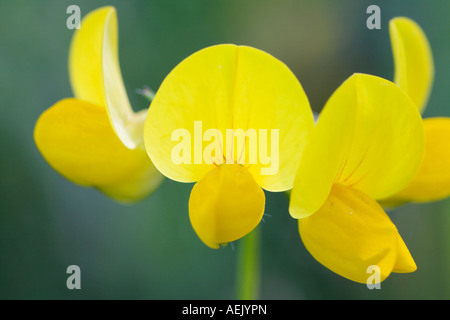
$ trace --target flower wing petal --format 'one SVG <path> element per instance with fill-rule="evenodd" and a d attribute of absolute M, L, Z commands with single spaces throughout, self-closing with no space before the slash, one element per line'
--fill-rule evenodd
<path fill-rule="evenodd" d="M 50 165 L 57 171 L 68 179 L 80 185 L 96 187 L 116 199 L 122 201 L 133 201 L 141 199 L 153 191 L 162 180 L 162 176 L 152 164 L 144 149 L 130 150 L 123 145 L 114 132 L 110 124 L 106 111 L 104 107 L 71 98 L 62 100 L 44 112 L 37 121 L 34 133 L 34 139 L 39 150 Z"/>
<path fill-rule="evenodd" d="M 429 43 L 425 34 L 418 24 L 409 18 L 402 17 L 398 17 L 390 20 L 389 27 L 395 67 L 394 82 L 406 91 L 421 112 L 424 110 L 430 94 L 434 76 L 434 64 L 431 49 Z"/>
<path fill-rule="evenodd" d="M 298 220 L 300 236 L 307 249 L 316 260 L 334 272 L 348 279 L 365 284 L 369 276 L 367 272 L 368 267 L 375 265 L 380 268 L 380 281 L 384 280 L 392 272 L 411 272 L 416 270 L 416 265 L 394 225 L 378 203 L 360 191 L 348 188 L 335 183 L 328 198 L 319 211 L 309 217 Z"/>

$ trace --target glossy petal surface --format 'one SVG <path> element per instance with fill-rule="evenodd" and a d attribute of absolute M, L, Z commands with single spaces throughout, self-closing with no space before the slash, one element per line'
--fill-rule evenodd
<path fill-rule="evenodd" d="M 399 17 L 391 20 L 389 26 L 395 69 L 394 82 L 407 92 L 418 108 L 422 113 L 426 105 L 430 94 L 434 76 L 434 64 L 431 49 L 427 38 L 425 34 L 418 24 L 409 18 Z"/>
<path fill-rule="evenodd" d="M 42 114 L 35 127 L 34 136 L 37 147 L 44 157 L 54 169 L 73 182 L 85 186 L 90 186 L 98 188 L 107 194 L 120 201 L 136 201 L 146 196 L 156 188 L 162 180 L 162 176 L 152 164 L 144 149 L 130 150 L 123 145 L 112 129 L 107 113 L 104 107 L 74 99 L 64 99 L 57 103 Z"/>
<path fill-rule="evenodd" d="M 118 43 L 117 16 L 114 7 L 103 7 L 88 14 L 82 21 L 82 28 L 76 31 L 71 44 L 69 62 L 70 78 L 75 97 L 88 102 L 106 107 L 114 129 L 124 145 L 132 149 L 143 143 L 142 132 L 146 114 L 145 110 L 135 114 L 132 109 L 123 82 L 118 59 Z"/>
<path fill-rule="evenodd" d="M 258 185 L 248 170 L 242 166 L 237 164 L 225 164 L 210 171 L 205 177 L 195 184 L 191 192 L 189 203 L 189 213 L 192 226 L 201 240 L 207 245 L 212 248 L 219 248 L 219 246 L 238 239 L 244 236 L 254 229 L 259 223 L 264 212 L 265 200 L 264 192 Z"/>
<path fill-rule="evenodd" d="M 295 218 L 301 218 L 312 214 L 321 207 L 327 197 L 333 183 L 337 182 L 361 191 L 375 199 L 382 198 L 402 190 L 411 180 L 421 163 L 424 147 L 423 123 L 419 113 L 406 93 L 394 84 L 381 78 L 363 74 L 355 74 L 343 83 L 330 98 L 320 116 L 314 133 L 313 142 L 307 146 L 301 161 L 291 195 L 290 213 Z"/>
<path fill-rule="evenodd" d="M 166 78 L 156 94 L 149 112 L 145 127 L 145 143 L 151 159 L 162 173 L 171 179 L 184 182 L 194 182 L 199 180 L 217 164 L 233 162 L 243 164 L 252 174 L 259 185 L 270 191 L 283 191 L 292 187 L 293 177 L 309 133 L 313 126 L 313 119 L 307 98 L 299 82 L 288 68 L 278 60 L 268 54 L 254 48 L 231 45 L 218 45 L 201 50 L 192 55 L 179 64 Z M 203 134 L 210 129 L 217 130 L 220 135 L 218 151 L 215 155 L 215 161 L 206 164 L 202 156 L 210 142 L 205 140 L 202 145 Z M 173 134 L 178 130 L 186 130 L 190 152 L 187 163 L 175 163 L 172 158 L 172 152 L 182 139 Z M 245 133 L 252 131 L 256 134 L 253 140 L 257 144 L 255 149 L 250 148 L 250 138 L 246 137 L 245 148 L 229 148 L 230 139 L 227 140 L 227 130 L 240 130 Z M 267 141 L 265 152 L 258 145 Z M 194 125 L 201 122 L 201 130 Z M 264 173 L 264 169 L 274 171 Z M 249 161 L 256 158 L 256 162 Z"/>
<path fill-rule="evenodd" d="M 429 118 L 424 120 L 425 138 L 426 142 L 424 156 L 420 167 L 412 180 L 406 188 L 397 194 L 383 201 L 386 205 L 407 202 L 423 202 L 434 201 L 446 198 L 450 195 L 450 118 Z"/>
<path fill-rule="evenodd" d="M 381 270 L 380 281 L 384 280 L 392 272 L 412 272 L 416 270 L 416 266 L 409 252 L 395 227 L 378 203 L 360 191 L 348 188 L 335 183 L 328 198 L 320 210 L 310 217 L 298 220 L 300 235 L 305 246 L 315 259 L 334 272 L 350 280 L 365 284 L 369 276 L 367 272 L 368 266 L 377 265 Z"/>

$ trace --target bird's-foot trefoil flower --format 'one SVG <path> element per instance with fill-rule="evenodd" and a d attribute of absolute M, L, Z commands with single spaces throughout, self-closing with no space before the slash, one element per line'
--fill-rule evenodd
<path fill-rule="evenodd" d="M 320 115 L 312 136 L 303 153 L 291 193 L 289 210 L 291 215 L 298 220 L 299 233 L 306 248 L 320 263 L 341 276 L 360 283 L 366 283 L 368 277 L 367 268 L 376 264 L 380 270 L 380 281 L 384 280 L 392 272 L 411 272 L 417 269 L 415 263 L 395 226 L 376 200 L 388 197 L 403 189 L 409 182 L 417 170 L 421 162 L 424 148 L 424 135 L 423 122 L 417 109 L 407 94 L 393 83 L 379 77 L 363 74 L 354 74 L 337 89 L 327 102 Z"/>
<path fill-rule="evenodd" d="M 425 34 L 418 24 L 409 18 L 397 17 L 390 21 L 390 33 L 395 67 L 394 82 L 408 94 L 421 112 L 425 110 L 431 91 L 434 75 L 434 64 L 430 45 Z M 380 201 L 384 206 L 393 206 L 407 202 L 426 202 L 444 199 L 450 195 L 450 118 L 446 117 L 423 118 L 425 133 L 425 151 L 421 166 L 407 187 L 391 197 Z"/>
<path fill-rule="evenodd" d="M 182 182 L 196 182 L 191 192 L 189 203 L 189 216 L 193 228 L 201 240 L 209 247 L 216 248 L 245 236 L 257 226 L 262 218 L 265 206 L 264 190 L 279 192 L 291 189 L 301 154 L 314 124 L 312 113 L 308 100 L 300 83 L 288 67 L 271 55 L 251 47 L 224 44 L 205 48 L 188 57 L 172 70 L 158 89 L 149 111 L 144 130 L 145 143 L 149 156 L 157 168 L 168 178 Z"/>
<path fill-rule="evenodd" d="M 70 80 L 75 98 L 63 99 L 44 112 L 37 121 L 34 133 L 35 142 L 42 155 L 54 169 L 73 182 L 85 186 L 94 187 L 111 197 L 122 202 L 133 202 L 144 198 L 157 188 L 163 178 L 148 158 L 143 142 L 143 128 L 147 111 L 146 109 L 136 113 L 131 108 L 121 75 L 118 58 L 118 35 L 116 10 L 112 7 L 103 7 L 88 14 L 82 21 L 82 28 L 76 31 L 73 37 L 70 49 L 69 66 Z"/>

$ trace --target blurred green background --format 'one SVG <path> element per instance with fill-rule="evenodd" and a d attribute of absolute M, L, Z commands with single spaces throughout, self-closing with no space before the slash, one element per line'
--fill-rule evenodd
<path fill-rule="evenodd" d="M 0 114 L 0 299 L 233 299 L 237 244 L 212 251 L 198 239 L 190 225 L 187 207 L 192 184 L 182 184 L 167 180 L 151 197 L 133 206 L 119 205 L 96 191 L 80 187 L 64 179 L 47 164 L 36 149 L 33 139 L 34 124 L 43 111 L 59 100 L 72 95 L 68 79 L 67 58 L 72 31 L 66 28 L 66 8 L 73 3 L 80 7 L 82 15 L 105 4 L 117 7 L 119 22 L 119 50 L 122 73 L 133 106 L 136 110 L 149 107 L 147 101 L 135 93 L 135 89 L 147 85 L 156 90 L 167 73 L 185 57 L 206 46 L 222 43 L 250 45 L 270 53 L 287 64 L 300 80 L 314 109 L 318 111 L 341 82 L 354 72 L 364 72 L 392 79 L 393 65 L 388 28 L 388 20 L 395 16 L 407 16 L 417 21 L 428 35 L 433 50 L 436 67 L 435 83 L 425 116 L 450 116 L 448 89 L 450 81 L 449 1 L 399 1 L 325 0 L 321 1 L 279 0 L 191 0 L 129 1 L 1 0 L 0 5 Z M 287 214 L 288 202 L 285 194 L 267 193 L 266 216 L 262 222 L 261 299 L 450 299 L 450 199 L 429 204 L 407 205 L 389 213 L 419 266 L 414 274 L 393 274 L 383 283 L 380 290 L 369 290 L 364 284 L 357 284 L 336 275 L 314 260 L 301 243 L 295 221 Z M 81 268 L 81 290 L 68 290 L 66 268 L 73 263 Z M 366 8 L 377 3 L 381 9 L 381 30 L 368 30 Z"/>

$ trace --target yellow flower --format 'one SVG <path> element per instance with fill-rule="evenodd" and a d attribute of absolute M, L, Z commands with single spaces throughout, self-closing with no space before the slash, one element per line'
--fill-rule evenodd
<path fill-rule="evenodd" d="M 198 51 L 180 63 L 165 79 L 156 94 L 149 111 L 144 130 L 144 139 L 149 156 L 157 168 L 168 178 L 182 182 L 197 182 L 192 189 L 189 202 L 189 214 L 192 225 L 198 236 L 208 247 L 215 248 L 243 237 L 258 225 L 264 212 L 265 200 L 263 189 L 276 192 L 285 191 L 292 188 L 294 177 L 303 148 L 314 125 L 312 113 L 308 100 L 298 80 L 283 63 L 266 53 L 250 47 L 230 45 L 217 45 Z"/>
<path fill-rule="evenodd" d="M 390 31 L 395 67 L 394 82 L 411 97 L 420 111 L 424 112 L 430 93 L 434 75 L 434 67 L 432 54 L 428 40 L 419 25 L 410 19 L 401 17 L 390 20 Z M 388 199 L 384 199 L 381 203 L 388 205 L 393 205 L 408 202 L 425 202 L 443 199 L 450 196 L 450 118 L 446 117 L 424 118 L 425 140 L 426 140 L 424 157 L 421 166 L 412 180 L 407 187 Z"/>
<path fill-rule="evenodd" d="M 420 165 L 424 148 L 424 135 L 423 122 L 417 109 L 407 94 L 393 83 L 379 77 L 362 74 L 354 74 L 341 85 L 329 99 L 320 115 L 311 140 L 306 147 L 302 157 L 291 194 L 289 210 L 291 215 L 298 220 L 299 233 L 306 248 L 318 261 L 331 270 L 340 275 L 356 282 L 365 283 L 370 275 L 366 272 L 370 266 L 377 265 L 381 272 L 379 280 L 383 281 L 391 272 L 412 272 L 417 268 L 407 248 L 393 223 L 376 200 L 388 197 L 403 189 L 408 184 Z"/>
<path fill-rule="evenodd" d="M 68 179 L 83 186 L 95 187 L 104 193 L 119 201 L 127 202 L 140 200 L 153 191 L 162 181 L 163 177 L 152 164 L 146 153 L 143 143 L 143 128 L 147 110 L 134 113 L 131 107 L 123 83 L 118 60 L 118 43 L 116 10 L 112 7 L 104 7 L 91 12 L 82 20 L 82 28 L 75 33 L 71 44 L 69 62 L 70 79 L 75 97 L 61 100 L 43 113 L 36 123 L 34 134 L 36 145 L 43 156 L 53 168 Z"/>

